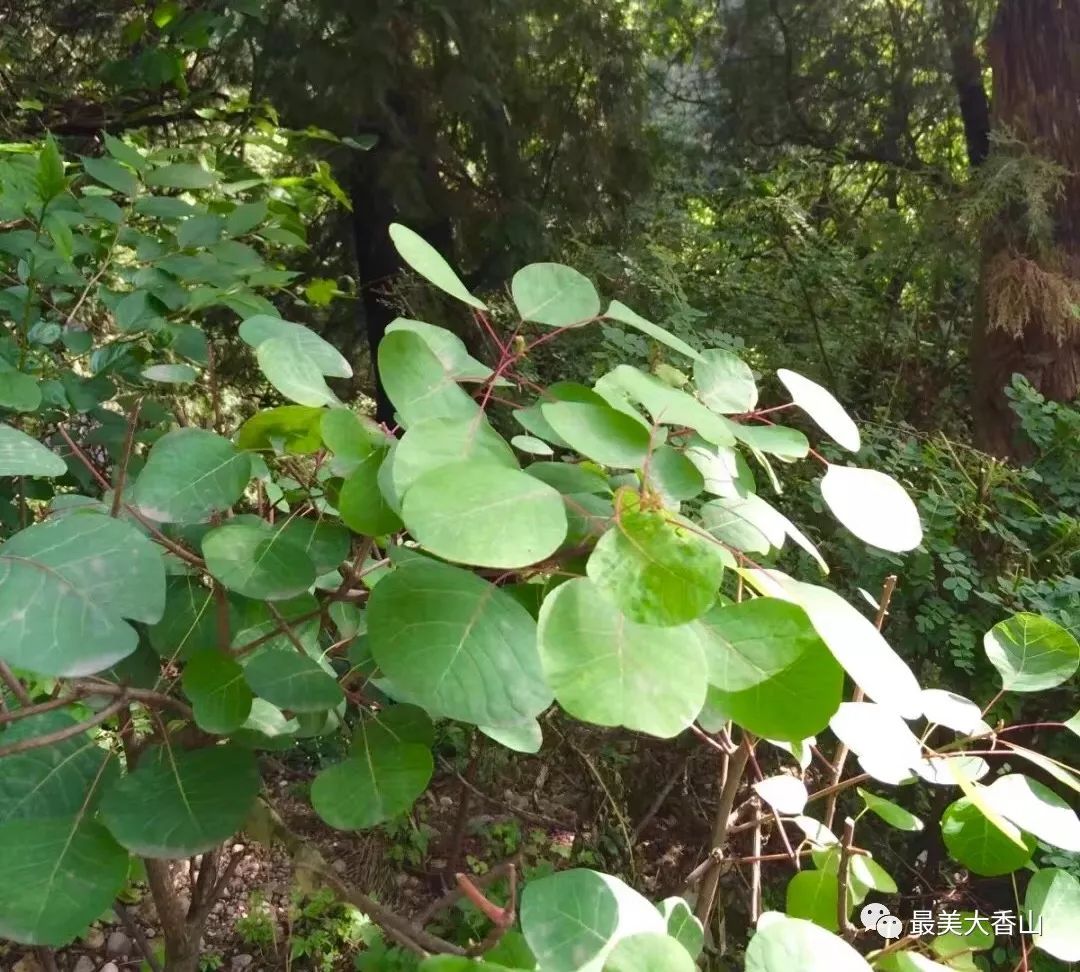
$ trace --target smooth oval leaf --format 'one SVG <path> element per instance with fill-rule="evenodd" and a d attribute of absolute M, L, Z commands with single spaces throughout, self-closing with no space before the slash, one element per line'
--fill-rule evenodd
<path fill-rule="evenodd" d="M 922 528 L 917 509 L 905 490 L 894 479 L 876 470 L 830 465 L 820 484 L 822 496 L 834 516 L 857 537 L 876 547 L 893 552 L 903 552 L 914 549 L 922 542 Z"/>
<path fill-rule="evenodd" d="M 745 972 L 871 972 L 871 968 L 864 958 L 843 940 L 810 921 L 775 913 L 765 913 L 762 917 L 746 951 Z"/>
<path fill-rule="evenodd" d="M 244 678 L 255 694 L 281 709 L 296 713 L 322 712 L 337 706 L 344 698 L 344 693 L 334 677 L 312 658 L 289 648 L 265 648 L 255 653 L 243 667 Z"/>
<path fill-rule="evenodd" d="M 316 577 L 314 565 L 304 549 L 283 531 L 275 531 L 263 525 L 239 523 L 219 527 L 207 533 L 202 542 L 202 549 L 208 571 L 227 588 L 247 597 L 264 600 L 283 600 L 296 596 L 311 587 Z"/>
<path fill-rule="evenodd" d="M 435 286 L 463 302 L 481 310 L 487 310 L 487 305 L 470 293 L 464 284 L 446 261 L 434 247 L 412 230 L 401 224 L 395 223 L 389 227 L 389 233 L 395 247 L 402 258 L 411 268 Z"/>
<path fill-rule="evenodd" d="M 1017 827 L 1054 846 L 1073 853 L 1080 852 L 1080 818 L 1064 799 L 1045 785 L 1020 774 L 1009 774 L 998 778 L 984 790 L 984 797 L 990 807 Z"/>
<path fill-rule="evenodd" d="M 67 473 L 67 465 L 65 461 L 35 439 L 24 433 L 5 424 L 0 424 L 0 476 L 29 476 L 58 477 Z"/>
<path fill-rule="evenodd" d="M 313 407 L 339 404 L 338 400 L 323 378 L 323 372 L 296 340 L 288 337 L 275 337 L 261 342 L 255 352 L 259 366 L 269 383 L 285 397 L 299 404 Z"/>
<path fill-rule="evenodd" d="M 208 519 L 211 514 L 227 509 L 240 499 L 251 477 L 251 459 L 225 439 L 211 432 L 195 428 L 183 428 L 168 433 L 155 443 L 140 474 L 134 483 L 133 500 L 143 514 L 157 522 L 196 523 Z"/>
<path fill-rule="evenodd" d="M 1019 613 L 995 625 L 984 637 L 984 648 L 989 659 L 1002 676 L 1003 687 L 1006 691 L 1031 692 L 1053 688 L 1069 680 L 1080 667 L 1080 644 L 1074 636 L 1051 620 L 1031 613 Z"/>
<path fill-rule="evenodd" d="M 603 465 L 618 468 L 638 468 L 645 464 L 652 442 L 648 429 L 625 414 L 609 406 L 576 402 L 560 401 L 542 404 L 539 411 L 558 436 L 577 452 Z"/>
<path fill-rule="evenodd" d="M 392 477 L 396 493 L 403 498 L 411 486 L 426 472 L 455 463 L 466 461 L 504 466 L 511 469 L 518 469 L 518 463 L 512 451 L 505 441 L 491 426 L 486 417 L 479 413 L 471 419 L 434 419 L 418 422 L 409 428 L 394 451 Z"/>
<path fill-rule="evenodd" d="M 574 269 L 557 263 L 534 263 L 523 268 L 514 275 L 511 285 L 512 296 L 521 319 L 559 328 L 584 325 L 597 317 L 601 310 L 600 300 L 595 288 L 589 279 Z"/>
<path fill-rule="evenodd" d="M 803 781 L 786 773 L 756 782 L 752 787 L 758 796 L 779 813 L 787 815 L 798 815 L 804 810 L 809 794 Z"/>
<path fill-rule="evenodd" d="M 185 666 L 183 674 L 183 689 L 192 703 L 195 721 L 200 728 L 209 733 L 228 734 L 242 727 L 251 713 L 253 696 L 244 679 L 244 670 L 238 662 L 219 650 L 208 650 L 195 654 Z"/>
<path fill-rule="evenodd" d="M 786 369 L 778 369 L 777 376 L 792 396 L 794 404 L 804 411 L 822 430 L 841 446 L 852 452 L 858 452 L 861 446 L 859 430 L 836 398 L 825 388 L 797 373 Z"/>
<path fill-rule="evenodd" d="M 1025 909 L 1029 912 L 1031 923 L 1038 929 L 1033 940 L 1036 947 L 1066 963 L 1080 961 L 1080 924 L 1076 921 L 1080 912 L 1080 880 L 1065 870 L 1050 868 L 1038 871 L 1029 882 L 1025 897 Z"/>
<path fill-rule="evenodd" d="M 364 536 L 378 537 L 397 532 L 402 528 L 401 519 L 388 502 L 379 486 L 380 471 L 385 464 L 391 461 L 392 453 L 384 449 L 369 452 L 356 466 L 342 485 L 338 499 L 338 507 L 342 520 L 350 529 Z"/>
<path fill-rule="evenodd" d="M 949 853 L 954 859 L 974 873 L 984 876 L 998 876 L 1018 870 L 1030 861 L 1037 842 L 1029 833 L 1022 835 L 1020 844 L 1009 838 L 969 799 L 964 797 L 947 807 L 941 819 L 942 838 Z"/>
<path fill-rule="evenodd" d="M 695 360 L 701 357 L 700 353 L 683 341 L 665 329 L 644 318 L 619 301 L 612 301 L 604 315 L 607 318 L 629 326 L 653 339 L 682 354 Z"/>
<path fill-rule="evenodd" d="M 559 586 L 542 603 L 539 622 L 540 651 L 547 680 L 561 706 L 578 719 L 607 727 L 619 725 L 663 738 L 672 738 L 692 723 L 704 703 L 707 672 L 705 656 L 693 627 L 657 627 L 637 624 L 625 618 L 591 581 L 580 577 Z"/>
<path fill-rule="evenodd" d="M 667 935 L 653 932 L 632 935 L 619 941 L 604 963 L 603 972 L 695 972 L 696 966 L 688 952 L 675 940 Z"/>
<path fill-rule="evenodd" d="M 246 319 L 240 326 L 238 334 L 244 342 L 257 350 L 266 341 L 277 338 L 290 339 L 316 366 L 322 375 L 340 378 L 352 378 L 353 371 L 348 362 L 335 347 L 306 326 L 269 315 L 256 315 Z"/>
<path fill-rule="evenodd" d="M 435 555 L 464 564 L 509 569 L 520 568 L 540 561 L 554 553 L 566 538 L 568 526 L 562 497 L 548 485 L 516 469 L 484 462 L 462 461 L 429 470 L 414 482 L 403 499 L 402 519 L 416 540 Z"/>
<path fill-rule="evenodd" d="M 904 808 L 887 799 L 871 793 L 861 788 L 856 789 L 868 809 L 894 828 L 910 832 L 917 832 L 924 829 L 923 822 Z"/>
<path fill-rule="evenodd" d="M 699 397 L 710 408 L 722 414 L 735 414 L 751 412 L 758 402 L 758 393 L 752 370 L 740 357 L 724 349 L 707 349 L 694 361 L 694 380 Z"/>
<path fill-rule="evenodd" d="M 378 371 L 388 397 L 394 406 L 403 426 L 407 428 L 420 421 L 438 418 L 473 420 L 480 409 L 446 371 L 438 358 L 419 335 L 409 330 L 398 330 L 385 335 L 378 347 Z"/>

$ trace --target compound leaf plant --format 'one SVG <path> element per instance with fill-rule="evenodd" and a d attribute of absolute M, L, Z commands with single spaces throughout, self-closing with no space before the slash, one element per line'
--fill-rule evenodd
<path fill-rule="evenodd" d="M 838 796 L 862 798 L 863 814 L 905 833 L 937 825 L 957 865 L 982 876 L 1036 869 L 1024 904 L 1043 920 L 1033 946 L 1066 962 L 1080 959 L 1071 923 L 1080 889 L 1074 874 L 1032 864 L 1037 844 L 1080 852 L 1080 819 L 1054 787 L 1080 792 L 1077 770 L 1015 744 L 970 699 L 923 687 L 881 634 L 889 589 L 871 618 L 827 587 L 828 565 L 808 537 L 782 513 L 781 470 L 796 461 L 821 465 L 821 501 L 860 540 L 895 554 L 920 545 L 919 514 L 899 483 L 850 459 L 832 464 L 780 416 L 801 414 L 842 450 L 859 451 L 859 430 L 829 391 L 790 370 L 777 375 L 792 401 L 761 409 L 755 374 L 728 350 L 693 348 L 615 300 L 605 310 L 593 283 L 569 267 L 528 265 L 511 282 L 516 318 L 501 322 L 424 240 L 402 225 L 390 232 L 414 271 L 459 301 L 500 350 L 494 368 L 475 360 L 451 331 L 403 318 L 388 329 L 377 362 L 398 423 L 386 429 L 340 400 L 331 383 L 352 374 L 348 361 L 312 330 L 283 318 L 267 296 L 295 279 L 278 262 L 282 246 L 297 245 L 320 191 L 301 179 L 273 180 L 222 157 L 191 159 L 107 137 L 104 157 L 66 164 L 54 142 L 8 150 L 0 161 L 1 248 L 7 287 L 0 292 L 0 462 L 5 540 L 0 548 L 0 936 L 33 945 L 64 945 L 108 911 L 127 882 L 145 874 L 163 920 L 167 972 L 194 970 L 204 922 L 229 875 L 223 848 L 237 831 L 287 844 L 301 869 L 360 907 L 427 970 L 506 969 L 684 972 L 715 948 L 721 870 L 762 865 L 733 849 L 736 830 L 781 828 L 791 875 L 784 910 L 765 910 L 756 880 L 749 909 L 755 923 L 742 960 L 749 971 L 971 968 L 984 939 L 906 937 L 889 945 L 851 920 L 868 895 L 895 893 L 896 881 L 856 840 L 856 818 L 833 830 Z M 578 867 L 528 881 L 517 902 L 487 911 L 495 929 L 483 942 L 442 939 L 349 886 L 281 822 L 260 784 L 259 755 L 327 734 L 349 738 L 347 755 L 313 779 L 312 807 L 334 829 L 369 828 L 407 811 L 432 780 L 435 721 L 465 723 L 511 751 L 538 752 L 553 707 L 582 722 L 671 740 L 690 732 L 710 748 L 719 777 L 713 852 L 691 876 L 684 896 L 651 902 L 617 877 Z M 530 385 L 518 368 L 536 344 L 608 319 L 662 344 L 671 363 L 653 373 L 621 364 L 592 384 Z M 1043 692 L 1076 677 L 1080 645 L 1053 621 L 1018 614 L 988 633 L 985 647 L 1006 692 Z M 281 401 L 231 429 L 223 421 L 210 329 L 237 336 Z M 953 791 L 941 821 L 922 821 L 889 796 L 912 781 Z M 168 861 L 198 858 L 189 909 L 177 919 Z M 796 579 L 773 565 L 789 544 L 808 553 L 809 579 Z M 823 787 L 809 760 L 827 731 L 838 741 Z M 209 410 L 190 415 L 193 382 L 208 387 Z M 783 771 L 764 779 L 758 768 L 768 748 Z"/>

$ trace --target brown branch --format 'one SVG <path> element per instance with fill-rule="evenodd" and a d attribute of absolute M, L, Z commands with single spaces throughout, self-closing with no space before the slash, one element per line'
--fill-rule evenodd
<path fill-rule="evenodd" d="M 97 679 L 84 679 L 73 682 L 75 688 L 88 695 L 124 696 L 130 701 L 136 701 L 151 709 L 158 708 L 172 708 L 188 719 L 193 719 L 193 711 L 186 703 L 169 695 L 155 691 L 125 686 Z"/>
<path fill-rule="evenodd" d="M 478 906 L 481 899 L 486 905 L 482 909 L 493 921 L 493 927 L 482 941 L 467 950 L 467 954 L 471 956 L 483 955 L 494 947 L 513 924 L 516 918 L 517 890 L 517 874 L 515 865 L 511 863 L 509 867 L 509 899 L 506 907 L 500 909 L 491 903 L 472 883 L 467 876 L 458 873 L 457 880 L 463 891 Z"/>
<path fill-rule="evenodd" d="M 448 891 L 429 905 L 416 919 L 417 924 L 424 926 L 437 914 L 453 905 L 463 896 L 463 892 L 459 885 Z M 503 877 L 508 875 L 512 867 L 516 867 L 517 855 L 515 857 L 492 867 L 482 875 L 470 876 L 471 883 L 476 888 L 485 888 L 493 884 Z"/>
<path fill-rule="evenodd" d="M 761 827 L 759 823 L 752 831 L 752 841 L 751 848 L 754 859 L 751 863 L 750 918 L 750 924 L 755 927 L 761 912 L 762 903 L 761 896 L 761 878 L 762 874 L 761 863 Z M 755 800 L 755 815 L 760 806 L 760 800 Z"/>
<path fill-rule="evenodd" d="M 6 662 L 0 661 L 0 678 L 12 693 L 19 701 L 23 706 L 31 706 L 32 699 L 25 687 L 15 675 Z"/>
<path fill-rule="evenodd" d="M 631 839 L 636 844 L 645 830 L 656 816 L 669 796 L 672 790 L 685 773 L 692 753 L 687 752 L 656 796 L 642 817 L 632 830 Z"/>
<path fill-rule="evenodd" d="M 81 734 L 101 724 L 122 710 L 127 704 L 127 698 L 122 696 L 95 715 L 79 723 L 39 736 L 23 739 L 0 748 L 0 758 L 35 749 L 52 745 Z"/>
<path fill-rule="evenodd" d="M 126 907 L 121 901 L 117 900 L 112 907 L 126 930 L 136 945 L 152 972 L 162 972 L 162 968 L 144 933 L 134 920 Z"/>
<path fill-rule="evenodd" d="M 143 398 L 139 397 L 133 406 L 129 415 L 123 450 L 122 460 L 117 472 L 116 481 L 113 487 L 113 498 L 110 511 L 110 516 L 117 517 L 121 509 L 123 493 L 128 468 L 132 454 L 137 426 Z"/>
<path fill-rule="evenodd" d="M 848 816 L 845 820 L 841 844 L 839 864 L 839 889 L 837 903 L 837 913 L 838 927 L 842 936 L 849 939 L 853 937 L 854 929 L 848 918 L 849 905 L 850 877 L 849 873 L 855 824 L 854 820 Z"/>
<path fill-rule="evenodd" d="M 0 713 L 0 725 L 2 725 L 65 707 L 76 703 L 82 699 L 84 692 L 72 695 L 54 698 L 47 701 L 8 712 Z"/>

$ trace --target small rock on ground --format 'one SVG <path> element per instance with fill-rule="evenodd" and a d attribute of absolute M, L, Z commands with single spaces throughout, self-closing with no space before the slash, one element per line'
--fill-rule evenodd
<path fill-rule="evenodd" d="M 246 969 L 252 965 L 254 961 L 254 957 L 250 954 L 242 953 L 234 956 L 231 962 L 231 969 L 237 971 Z"/>
<path fill-rule="evenodd" d="M 123 957 L 129 955 L 131 948 L 131 940 L 127 935 L 119 931 L 114 931 L 108 935 L 106 946 L 106 953 L 111 957 Z"/>
<path fill-rule="evenodd" d="M 99 972 L 119 972 L 118 966 L 113 962 L 109 962 L 102 966 Z"/>
<path fill-rule="evenodd" d="M 85 955 L 80 957 L 74 966 L 71 972 L 96 972 L 97 966 L 94 960 Z"/>
<path fill-rule="evenodd" d="M 35 955 L 31 954 L 26 954 L 12 967 L 12 972 L 43 972 L 41 964 Z"/>

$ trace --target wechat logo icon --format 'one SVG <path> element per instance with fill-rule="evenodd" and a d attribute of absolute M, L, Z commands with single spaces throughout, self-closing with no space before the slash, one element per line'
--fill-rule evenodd
<path fill-rule="evenodd" d="M 860 919 L 865 929 L 869 931 L 875 931 L 883 938 L 887 940 L 899 939 L 903 931 L 903 925 L 899 917 L 893 916 L 885 905 L 878 903 L 867 903 L 860 912 Z"/>

